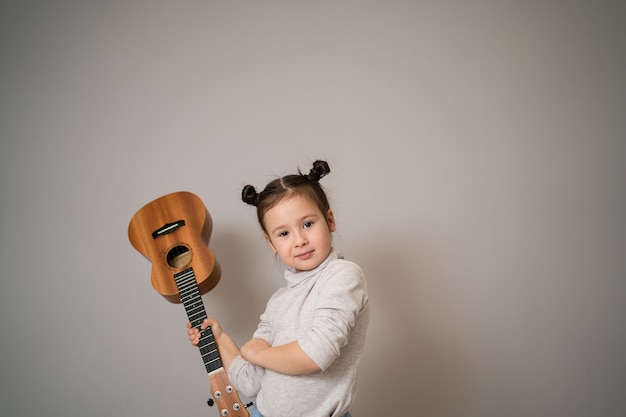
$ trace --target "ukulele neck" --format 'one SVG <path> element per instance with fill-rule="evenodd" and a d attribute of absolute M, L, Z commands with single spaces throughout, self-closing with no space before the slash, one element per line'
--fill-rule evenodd
<path fill-rule="evenodd" d="M 213 333 L 210 326 L 206 329 L 201 329 L 201 325 L 203 321 L 207 317 L 195 275 L 192 268 L 188 268 L 174 275 L 174 279 L 179 291 L 181 300 L 183 304 L 190 323 L 200 331 L 200 339 L 198 345 L 207 373 L 210 374 L 223 368 L 223 364 L 220 357 Z"/>

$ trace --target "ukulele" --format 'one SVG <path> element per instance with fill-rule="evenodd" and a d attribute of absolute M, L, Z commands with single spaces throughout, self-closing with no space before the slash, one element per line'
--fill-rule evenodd
<path fill-rule="evenodd" d="M 208 246 L 212 229 L 212 218 L 199 197 L 189 192 L 176 192 L 161 197 L 142 207 L 131 219 L 128 229 L 129 240 L 133 247 L 152 263 L 151 280 L 153 288 L 167 300 L 172 303 L 182 303 L 192 326 L 200 329 L 200 340 L 198 345 L 210 382 L 213 397 L 218 406 L 221 417 L 247 417 L 250 415 L 243 406 L 236 390 L 229 380 L 220 357 L 213 333 L 210 327 L 204 330 L 200 328 L 202 322 L 207 317 L 201 296 L 215 287 L 220 279 L 221 271 L 219 264 Z M 209 399 L 208 404 L 212 405 L 213 401 Z"/>

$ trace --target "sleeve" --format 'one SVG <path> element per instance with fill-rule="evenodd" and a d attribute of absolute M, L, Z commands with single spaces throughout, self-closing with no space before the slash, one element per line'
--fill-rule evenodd
<path fill-rule="evenodd" d="M 267 318 L 266 313 L 263 313 L 260 317 L 260 321 L 258 325 L 256 330 L 253 335 L 254 338 L 258 338 L 266 340 L 270 345 L 274 342 L 273 341 L 271 326 Z"/>
<path fill-rule="evenodd" d="M 368 303 L 367 288 L 363 274 L 359 266 L 349 261 L 342 261 L 331 267 L 328 278 L 320 283 L 317 306 L 314 315 L 313 323 L 302 338 L 297 340 L 302 349 L 322 370 L 326 370 L 340 354 L 341 348 L 348 343 L 351 331 L 355 326 L 357 318 L 362 310 Z"/>
<path fill-rule="evenodd" d="M 244 360 L 241 356 L 237 356 L 232 362 L 228 370 L 228 376 L 230 380 L 242 394 L 248 397 L 255 397 L 260 390 L 262 379 L 266 370 L 261 367 L 253 365 L 249 362 Z M 271 344 L 271 329 L 269 324 L 265 317 L 265 313 L 260 316 L 260 322 L 253 336 L 255 338 L 261 338 L 266 340 Z"/>
<path fill-rule="evenodd" d="M 256 366 L 244 360 L 241 356 L 237 356 L 232 362 L 228 370 L 228 375 L 229 379 L 242 394 L 248 397 L 255 397 L 261 389 L 261 382 L 266 369 Z"/>

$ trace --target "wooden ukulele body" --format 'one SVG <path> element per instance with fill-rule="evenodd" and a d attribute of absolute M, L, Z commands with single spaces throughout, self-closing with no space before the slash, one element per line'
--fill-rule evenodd
<path fill-rule="evenodd" d="M 153 288 L 166 299 L 174 304 L 181 302 L 173 275 L 189 267 L 193 268 L 201 294 L 208 292 L 216 286 L 221 276 L 220 266 L 208 246 L 212 230 L 212 220 L 208 211 L 200 199 L 195 194 L 188 192 L 176 192 L 159 198 L 141 208 L 131 219 L 128 229 L 128 234 L 131 245 L 152 263 L 151 280 Z"/>

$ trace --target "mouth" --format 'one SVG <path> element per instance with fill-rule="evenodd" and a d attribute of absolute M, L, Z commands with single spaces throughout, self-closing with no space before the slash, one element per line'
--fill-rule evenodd
<path fill-rule="evenodd" d="M 313 250 L 294 256 L 298 259 L 301 260 L 305 260 L 310 259 L 313 255 Z"/>

